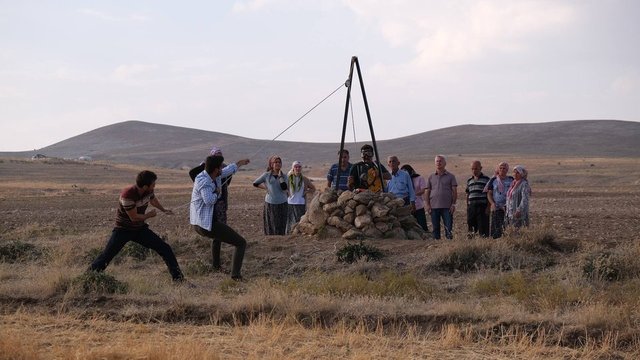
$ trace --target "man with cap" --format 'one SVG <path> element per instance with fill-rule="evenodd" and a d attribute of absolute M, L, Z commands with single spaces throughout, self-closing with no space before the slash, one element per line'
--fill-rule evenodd
<path fill-rule="evenodd" d="M 383 182 L 382 180 L 390 180 L 391 176 L 387 169 L 377 161 L 373 161 L 374 150 L 372 146 L 368 144 L 364 144 L 361 149 L 361 155 L 362 161 L 352 165 L 352 166 L 348 180 L 349 189 L 355 192 L 367 190 L 374 192 L 384 192 Z M 380 172 L 382 172 L 382 178 L 380 178 Z"/>
<path fill-rule="evenodd" d="M 227 224 L 228 194 L 228 187 L 231 181 L 233 175 L 233 171 L 222 176 L 215 177 L 216 189 L 219 189 L 219 194 L 213 206 L 213 217 L 215 221 L 225 225 Z M 211 247 L 212 253 L 212 267 L 215 269 L 220 269 L 221 265 L 220 263 L 221 241 L 214 240 Z M 198 166 L 190 170 L 188 173 L 193 182 L 199 174 L 206 170 L 205 167 L 205 161 Z M 212 146 L 209 156 L 215 156 L 222 157 L 222 149 L 216 146 Z M 249 162 L 249 159 L 245 159 L 240 162 L 244 164 Z M 221 168 L 227 167 L 226 163 L 222 163 Z"/>

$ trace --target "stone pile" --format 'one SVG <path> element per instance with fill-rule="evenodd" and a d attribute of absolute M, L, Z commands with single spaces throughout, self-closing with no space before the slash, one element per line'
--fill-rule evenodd
<path fill-rule="evenodd" d="M 408 239 L 412 240 L 425 239 L 429 236 L 418 224 L 412 215 L 410 207 L 404 205 L 404 200 L 390 193 L 375 193 L 368 191 L 357 193 L 349 191 L 337 191 L 331 188 L 327 188 L 322 192 L 317 193 L 309 204 L 306 213 L 294 228 L 292 234 L 318 235 L 322 237 L 341 237 L 347 239 L 378 238 Z"/>

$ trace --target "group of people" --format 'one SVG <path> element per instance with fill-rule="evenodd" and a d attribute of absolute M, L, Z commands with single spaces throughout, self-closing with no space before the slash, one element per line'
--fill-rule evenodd
<path fill-rule="evenodd" d="M 435 157 L 435 171 L 426 178 L 417 173 L 410 164 L 401 165 L 397 155 L 389 156 L 387 160 L 391 173 L 381 164 L 373 159 L 373 147 L 367 144 L 361 147 L 361 161 L 354 164 L 350 163 L 349 150 L 341 150 L 339 163 L 333 164 L 327 174 L 327 186 L 342 190 L 358 191 L 369 190 L 375 192 L 385 191 L 405 200 L 405 205 L 410 206 L 417 223 L 428 232 L 427 213 L 432 221 L 432 232 L 434 239 L 441 239 L 441 225 L 443 225 L 446 239 L 453 239 L 453 216 L 458 198 L 456 177 L 446 169 L 446 159 L 442 154 Z M 509 166 L 505 161 L 498 164 L 494 175 L 490 178 L 482 173 L 482 166 L 480 160 L 474 160 L 471 165 L 472 176 L 467 180 L 466 187 L 467 224 L 470 237 L 476 234 L 480 236 L 498 238 L 502 236 L 505 226 L 510 225 L 516 228 L 529 225 L 529 198 L 532 192 L 527 179 L 528 173 L 524 166 L 518 165 L 513 170 L 513 176 L 508 175 Z"/>
<path fill-rule="evenodd" d="M 455 176 L 446 170 L 446 158 L 442 155 L 435 156 L 435 170 L 425 179 L 408 164 L 401 165 L 398 156 L 389 156 L 387 160 L 390 171 L 378 161 L 373 160 L 374 148 L 367 144 L 360 149 L 362 161 L 350 163 L 349 150 L 339 150 L 339 162 L 331 166 L 326 177 L 328 186 L 338 190 L 358 192 L 365 191 L 393 193 L 409 207 L 417 222 L 427 232 L 427 213 L 431 216 L 433 239 L 440 239 L 442 220 L 446 239 L 453 239 L 453 217 L 457 201 L 457 182 Z M 227 224 L 228 185 L 239 167 L 249 164 L 249 159 L 243 159 L 229 165 L 225 164 L 221 148 L 213 147 L 204 162 L 189 171 L 193 184 L 190 206 L 190 223 L 197 234 L 212 239 L 212 268 L 222 272 L 220 258 L 221 242 L 235 246 L 231 269 L 231 277 L 236 280 L 242 280 L 241 270 L 247 241 Z M 508 175 L 509 165 L 502 161 L 491 178 L 483 174 L 481 162 L 477 160 L 471 163 L 472 176 L 466 182 L 467 225 L 470 235 L 501 237 L 505 226 L 511 225 L 517 228 L 529 225 L 529 201 L 531 190 L 527 179 L 528 173 L 524 166 L 518 165 L 513 170 L 513 176 Z M 158 253 L 164 261 L 174 281 L 183 283 L 184 277 L 171 247 L 150 229 L 145 221 L 157 215 L 156 209 L 170 215 L 172 211 L 163 207 L 154 194 L 157 177 L 155 173 L 145 170 L 137 175 L 135 184 L 124 189 L 120 194 L 115 226 L 105 248 L 91 264 L 88 270 L 103 271 L 128 241 L 133 241 Z M 266 190 L 263 217 L 265 235 L 286 235 L 306 212 L 306 197 L 317 190 L 310 179 L 303 175 L 301 161 L 294 161 L 286 177 L 282 170 L 282 159 L 275 155 L 269 158 L 266 170 L 252 183 L 256 187 Z M 155 208 L 147 212 L 149 204 Z"/>

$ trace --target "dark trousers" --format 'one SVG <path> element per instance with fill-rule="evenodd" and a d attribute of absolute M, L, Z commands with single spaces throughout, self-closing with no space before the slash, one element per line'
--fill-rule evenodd
<path fill-rule="evenodd" d="M 467 218 L 468 230 L 470 234 L 479 233 L 480 236 L 485 237 L 489 237 L 489 216 L 487 213 L 487 204 L 477 203 L 472 203 L 467 206 Z"/>
<path fill-rule="evenodd" d="M 491 236 L 495 239 L 501 237 L 503 234 L 504 227 L 505 211 L 504 209 L 498 209 L 491 212 Z"/>
<path fill-rule="evenodd" d="M 285 235 L 286 231 L 288 215 L 288 203 L 286 202 L 279 204 L 272 204 L 265 202 L 264 205 L 264 211 L 263 215 L 264 225 L 264 235 Z"/>
<path fill-rule="evenodd" d="M 422 209 L 416 209 L 413 215 L 415 218 L 417 222 L 424 231 L 428 231 L 428 228 L 426 214 L 424 208 L 420 208 Z"/>
<path fill-rule="evenodd" d="M 114 228 L 111 236 L 104 250 L 91 264 L 90 269 L 96 271 L 103 271 L 128 242 L 133 241 L 141 245 L 154 251 L 162 257 L 173 279 L 177 281 L 182 280 L 183 276 L 171 247 L 165 242 L 160 237 L 147 227 L 139 230 L 131 230 Z"/>
<path fill-rule="evenodd" d="M 445 236 L 448 240 L 453 238 L 452 232 L 453 222 L 453 216 L 451 213 L 449 208 L 438 208 L 436 209 L 432 209 L 431 216 L 432 223 L 433 229 L 433 233 L 434 239 L 438 240 L 441 236 L 440 221 L 441 217 L 444 224 L 445 230 Z"/>
<path fill-rule="evenodd" d="M 247 243 L 245 239 L 229 226 L 220 222 L 214 221 L 212 226 L 212 230 L 209 231 L 197 225 L 193 225 L 194 229 L 198 234 L 212 239 L 212 266 L 217 269 L 221 266 L 220 254 L 221 250 L 221 242 L 224 242 L 236 246 L 232 260 L 232 267 L 231 274 L 232 278 L 241 278 L 241 269 L 244 255 Z"/>

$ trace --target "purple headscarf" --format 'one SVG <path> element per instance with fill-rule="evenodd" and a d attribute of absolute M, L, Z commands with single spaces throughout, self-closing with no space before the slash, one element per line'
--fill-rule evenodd
<path fill-rule="evenodd" d="M 222 156 L 222 149 L 218 147 L 214 146 L 211 148 L 210 155 L 215 155 Z"/>

